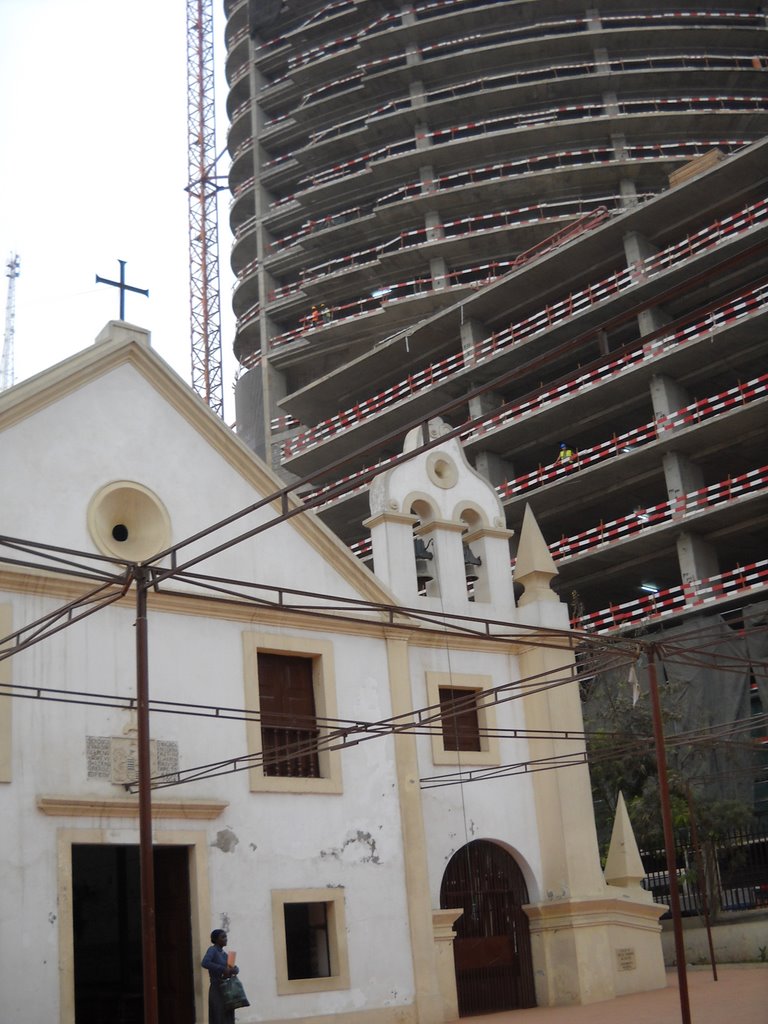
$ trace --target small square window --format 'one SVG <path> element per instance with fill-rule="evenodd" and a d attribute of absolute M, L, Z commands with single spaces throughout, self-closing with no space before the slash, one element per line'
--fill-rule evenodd
<path fill-rule="evenodd" d="M 286 945 L 287 975 L 289 980 L 331 977 L 331 971 L 328 928 L 328 904 L 324 902 L 313 902 L 309 903 L 288 903 L 284 905 L 284 920 Z"/>
<path fill-rule="evenodd" d="M 431 710 L 432 724 L 431 744 L 433 765 L 496 765 L 501 763 L 498 737 L 496 731 L 496 708 L 483 697 L 493 685 L 491 676 L 461 673 L 431 672 L 426 673 L 428 704 Z"/>
<path fill-rule="evenodd" d="M 338 888 L 329 893 L 329 889 L 291 890 L 273 891 L 272 904 L 278 994 L 283 995 L 298 993 L 346 989 L 350 987 L 344 907 L 344 889 Z"/>

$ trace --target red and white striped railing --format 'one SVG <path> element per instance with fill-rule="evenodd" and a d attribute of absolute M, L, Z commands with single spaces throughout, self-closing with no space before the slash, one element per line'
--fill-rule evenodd
<path fill-rule="evenodd" d="M 629 453 L 655 440 L 667 431 L 679 429 L 709 420 L 735 408 L 745 406 L 758 399 L 768 397 L 768 373 L 744 383 L 740 383 L 720 393 L 691 403 L 685 407 L 595 445 L 576 452 L 572 461 L 544 466 L 499 485 L 497 489 L 502 501 L 572 475 L 575 469 L 583 469 Z"/>
<path fill-rule="evenodd" d="M 689 612 L 768 588 L 768 558 L 709 577 L 668 588 L 626 602 L 610 605 L 606 608 L 572 619 L 571 625 L 575 629 L 598 633 L 611 632 L 660 620 L 685 612 Z"/>
<path fill-rule="evenodd" d="M 472 357 L 463 352 L 454 353 L 353 406 L 328 418 L 287 442 L 283 452 L 283 459 L 321 443 L 352 423 L 374 416 L 382 410 L 460 371 L 467 365 L 475 365 L 514 345 L 571 317 L 576 313 L 636 283 L 677 265 L 681 265 L 727 238 L 735 237 L 768 220 L 768 200 L 762 200 L 729 217 L 719 220 L 683 243 L 677 243 L 629 268 L 579 292 L 479 342 Z M 739 300 L 727 304 L 681 330 L 647 344 L 557 388 L 557 392 L 570 393 L 593 384 L 602 377 L 616 375 L 630 366 L 655 357 L 667 348 L 728 322 L 736 316 L 748 315 L 765 304 L 767 291 L 763 289 L 747 290 Z M 529 411 L 525 403 L 490 417 L 474 430 L 475 434 L 487 432 Z M 546 397 L 550 402 L 561 395 L 556 394 Z M 532 401 L 540 404 L 538 396 Z"/>
<path fill-rule="evenodd" d="M 686 520 L 696 513 L 740 499 L 768 489 L 768 465 L 726 479 L 671 500 L 638 510 L 628 515 L 606 523 L 601 522 L 596 526 L 569 537 L 564 537 L 549 546 L 554 561 L 565 561 L 646 531 L 650 529 L 673 521 Z"/>

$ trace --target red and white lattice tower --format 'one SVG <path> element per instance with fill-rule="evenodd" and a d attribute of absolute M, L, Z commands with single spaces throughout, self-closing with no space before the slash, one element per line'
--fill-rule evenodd
<path fill-rule="evenodd" d="M 19 267 L 20 261 L 18 255 L 12 253 L 6 264 L 6 275 L 8 279 L 4 340 L 0 370 L 0 392 L 14 385 L 14 346 L 15 324 L 15 282 L 19 275 Z"/>
<path fill-rule="evenodd" d="M 220 189 L 215 176 L 216 152 L 213 45 L 213 15 L 212 0 L 187 0 L 188 166 L 190 289 L 192 386 L 218 416 L 223 416 L 223 396 L 217 211 L 217 196 Z"/>

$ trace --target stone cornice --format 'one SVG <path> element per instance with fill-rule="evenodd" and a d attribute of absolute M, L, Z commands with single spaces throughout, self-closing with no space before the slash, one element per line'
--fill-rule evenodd
<path fill-rule="evenodd" d="M 62 817 L 138 818 L 139 810 L 138 799 L 115 798 L 39 796 L 37 800 L 37 807 L 44 815 Z M 152 817 L 159 819 L 209 820 L 217 818 L 229 805 L 228 801 L 212 800 L 183 800 L 179 801 L 153 801 L 152 806 Z"/>
<path fill-rule="evenodd" d="M 357 635 L 380 639 L 395 637 L 406 640 L 412 647 L 503 652 L 509 654 L 517 654 L 527 646 L 527 635 L 494 640 L 482 636 L 442 633 L 439 628 L 408 619 L 406 614 L 397 616 L 394 622 L 371 616 L 370 620 L 346 618 L 342 611 L 325 617 L 320 607 L 316 615 L 305 611 L 259 605 L 165 591 L 148 595 L 149 612 L 187 615 L 242 623 L 261 628 L 322 631 L 343 635 Z M 25 573 L 0 571 L 0 591 L 27 593 L 70 601 L 82 596 L 94 584 L 32 571 Z M 132 590 L 112 606 L 134 609 L 135 596 Z M 561 646 L 560 638 L 549 636 L 545 633 L 543 637 L 549 647 Z M 568 637 L 562 637 L 562 645 L 568 647 Z M 515 624 L 510 622 L 509 629 L 514 630 Z M 483 620 L 478 620 L 479 629 Z"/>

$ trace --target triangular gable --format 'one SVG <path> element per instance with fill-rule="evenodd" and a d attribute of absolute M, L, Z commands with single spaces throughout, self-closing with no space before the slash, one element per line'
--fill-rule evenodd
<path fill-rule="evenodd" d="M 110 477 L 143 480 L 130 442 L 134 435 L 154 466 L 149 487 L 165 502 L 156 466 L 165 451 L 175 499 L 184 488 L 187 500 L 198 506 L 198 517 L 184 516 L 193 529 L 173 527 L 173 543 L 282 488 L 284 484 L 208 407 L 149 346 L 147 332 L 115 321 L 104 330 L 98 343 L 0 395 L 0 456 L 7 499 L 0 531 L 35 541 L 94 550 L 91 538 L 64 536 L 51 525 L 50 507 L 58 507 L 65 516 L 68 497 L 83 504 L 82 488 L 93 488 L 95 477 L 86 480 L 85 466 L 92 461 L 107 485 Z M 271 559 L 270 582 L 309 591 L 339 593 L 339 580 L 363 600 L 393 604 L 396 600 L 315 515 L 307 512 L 261 534 L 258 543 L 265 558 Z M 212 488 L 232 491 L 209 503 L 217 508 L 210 522 L 202 512 Z M 250 517 L 228 530 L 227 537 L 244 532 L 255 521 Z M 217 534 L 198 545 L 197 552 L 220 543 L 225 535 Z M 183 436 L 183 448 L 173 447 L 170 431 Z M 49 536 L 40 536 L 38 524 L 45 522 L 47 512 Z M 202 564 L 199 572 L 216 572 L 211 564 Z M 241 558 L 222 559 L 238 568 Z M 273 502 L 271 515 L 281 511 Z M 242 570 L 230 574 L 245 579 Z M 298 504 L 289 498 L 289 508 Z"/>

